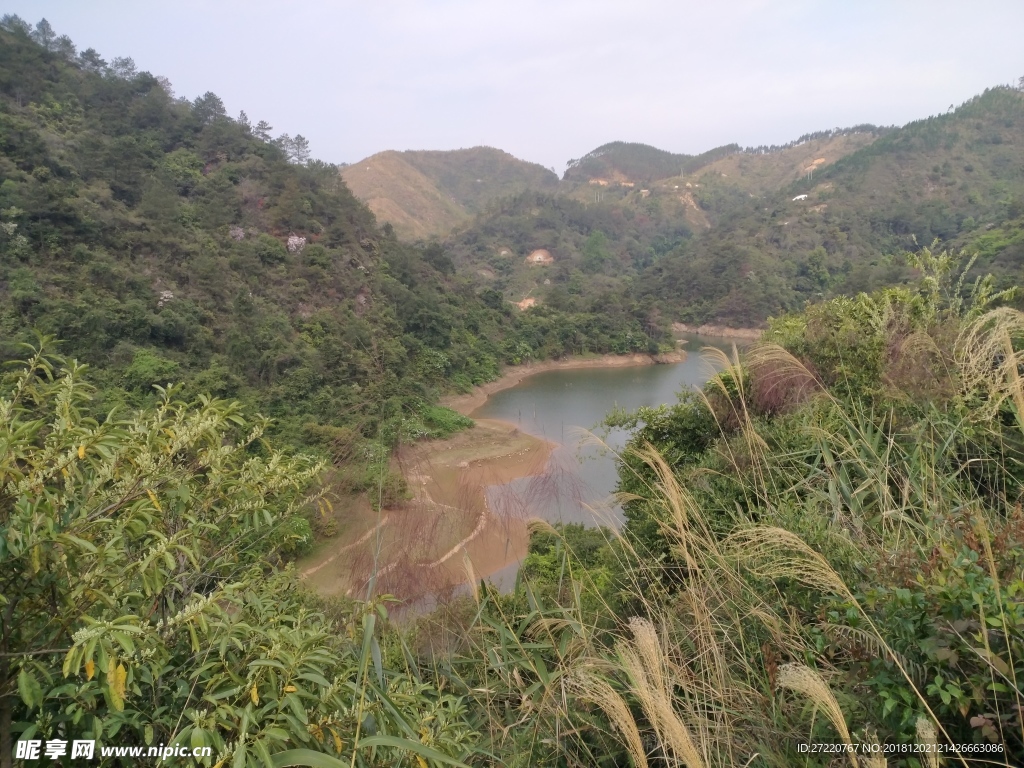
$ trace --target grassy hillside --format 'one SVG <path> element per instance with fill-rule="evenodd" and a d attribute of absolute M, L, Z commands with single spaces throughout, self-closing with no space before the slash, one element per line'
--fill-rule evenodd
<path fill-rule="evenodd" d="M 759 196 L 774 192 L 808 176 L 812 178 L 826 167 L 875 141 L 882 134 L 879 130 L 868 127 L 862 131 L 844 131 L 801 140 L 790 146 L 761 150 L 753 149 L 731 154 L 710 163 L 694 173 L 682 177 L 658 181 L 655 186 L 662 188 L 679 186 L 693 193 L 704 211 L 713 217 L 717 213 L 714 196 L 729 190 L 732 196 Z"/>
<path fill-rule="evenodd" d="M 402 239 L 415 240 L 449 232 L 467 221 L 467 211 L 439 188 L 435 183 L 407 161 L 402 152 L 384 151 L 342 169 L 342 178 L 355 195 L 366 204 L 381 222 L 388 222 Z"/>
<path fill-rule="evenodd" d="M 1024 93 L 997 87 L 946 114 L 893 129 L 867 125 L 806 135 L 786 146 L 720 150 L 690 160 L 643 145 L 617 143 L 604 146 L 573 164 L 557 195 L 512 198 L 494 203 L 466 229 L 450 238 L 452 250 L 467 276 L 498 289 L 513 302 L 528 297 L 561 305 L 565 293 L 581 295 L 590 290 L 623 290 L 627 301 L 657 308 L 657 317 L 747 327 L 812 301 L 906 282 L 912 274 L 902 254 L 938 239 L 947 246 L 977 250 L 980 256 L 969 278 L 989 269 L 1002 284 L 1010 284 L 1021 265 L 1020 215 L 1024 199 Z M 542 270 L 522 263 L 535 247 L 551 250 L 556 264 Z M 700 169 L 678 175 L 683 160 Z M 642 184 L 625 180 L 646 175 Z"/>
<path fill-rule="evenodd" d="M 454 227 L 465 224 L 491 200 L 528 190 L 553 191 L 558 185 L 557 175 L 537 164 L 522 161 L 503 151 L 487 147 L 447 151 L 428 151 L 382 152 L 343 169 L 342 175 L 354 194 L 366 203 L 382 222 L 390 222 L 400 236 L 408 240 L 448 235 Z"/>

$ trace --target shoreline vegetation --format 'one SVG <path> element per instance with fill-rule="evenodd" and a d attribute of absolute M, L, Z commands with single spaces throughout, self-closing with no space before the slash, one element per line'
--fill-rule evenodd
<path fill-rule="evenodd" d="M 672 326 L 673 331 L 679 333 L 685 333 L 747 341 L 751 342 L 759 340 L 765 330 L 758 328 L 734 328 L 716 324 L 709 324 L 695 325 L 676 322 Z"/>

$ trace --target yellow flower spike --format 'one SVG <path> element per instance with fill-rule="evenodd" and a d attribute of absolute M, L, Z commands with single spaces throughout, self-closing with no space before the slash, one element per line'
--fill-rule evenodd
<path fill-rule="evenodd" d="M 94 660 L 90 659 L 85 663 L 85 668 L 87 680 L 92 680 L 94 676 L 95 672 L 95 664 Z"/>
<path fill-rule="evenodd" d="M 86 452 L 86 448 L 84 444 L 81 444 L 78 448 L 78 458 L 81 460 L 85 458 Z"/>
<path fill-rule="evenodd" d="M 250 691 L 250 699 L 254 705 L 259 705 L 259 701 L 260 701 L 257 687 L 254 683 Z"/>
<path fill-rule="evenodd" d="M 416 755 L 416 758 L 420 767 L 421 768 L 429 768 L 428 765 L 423 757 L 419 755 Z"/>
<path fill-rule="evenodd" d="M 155 494 L 150 489 L 146 489 L 146 493 L 157 511 L 162 513 L 162 509 L 159 503 Z"/>
<path fill-rule="evenodd" d="M 294 692 L 298 689 L 293 685 L 289 685 L 284 687 L 283 692 L 285 693 L 289 693 Z"/>

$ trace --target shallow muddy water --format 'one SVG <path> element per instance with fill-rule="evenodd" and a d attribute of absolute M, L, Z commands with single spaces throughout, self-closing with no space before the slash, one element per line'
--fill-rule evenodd
<path fill-rule="evenodd" d="M 615 453 L 623 449 L 630 435 L 621 429 L 605 435 L 599 424 L 615 407 L 627 410 L 676 402 L 679 391 L 702 387 L 713 371 L 699 350 L 712 345 L 731 354 L 732 340 L 692 335 L 686 337 L 688 356 L 681 364 L 559 370 L 535 374 L 513 387 L 495 393 L 472 415 L 477 418 L 499 419 L 517 425 L 519 429 L 558 444 L 544 474 L 488 488 L 488 504 L 496 514 L 507 517 L 539 517 L 551 522 L 621 525 L 621 509 L 610 498 L 617 484 Z M 491 577 L 499 586 L 509 587 L 518 566 L 510 565 Z M 604 437 L 604 445 L 599 445 L 593 431 Z"/>

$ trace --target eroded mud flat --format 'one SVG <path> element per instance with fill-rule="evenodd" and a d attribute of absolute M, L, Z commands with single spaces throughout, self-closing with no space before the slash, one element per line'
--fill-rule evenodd
<path fill-rule="evenodd" d="M 487 489 L 535 478 L 541 483 L 554 444 L 500 420 L 479 419 L 474 427 L 442 440 L 422 442 L 399 450 L 394 462 L 406 478 L 412 499 L 392 508 L 375 511 L 367 504 L 350 509 L 346 527 L 339 535 L 321 543 L 314 554 L 300 561 L 299 568 L 304 578 L 322 594 L 346 594 L 355 597 L 387 593 L 409 600 L 444 593 L 470 580 L 483 578 L 521 560 L 527 552 L 529 504 L 504 503 L 487 505 Z"/>

